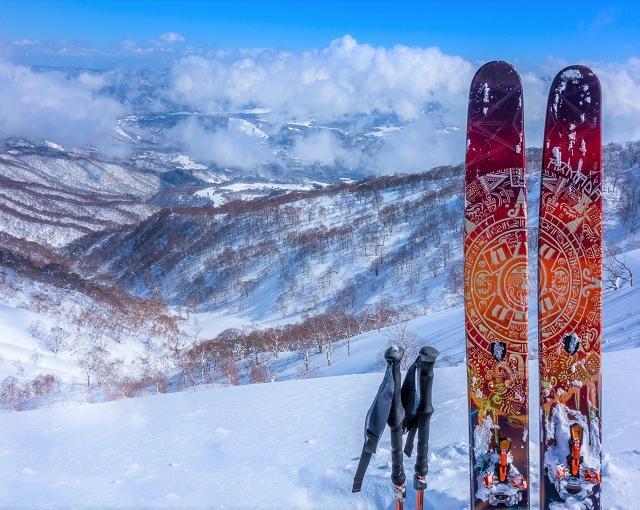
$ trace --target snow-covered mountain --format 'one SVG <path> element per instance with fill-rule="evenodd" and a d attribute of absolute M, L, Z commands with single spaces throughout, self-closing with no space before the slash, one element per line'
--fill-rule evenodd
<path fill-rule="evenodd" d="M 38 147 L 26 142 L 6 143 L 0 157 L 0 223 L 2 232 L 49 247 L 58 248 L 84 235 L 127 224 L 136 224 L 157 210 L 148 200 L 161 189 L 161 180 L 152 174 L 137 171 L 128 164 L 103 160 L 89 154 L 68 152 L 59 147 Z"/>
<path fill-rule="evenodd" d="M 82 271 L 108 273 L 133 293 L 143 296 L 156 292 L 171 304 L 191 304 L 196 310 L 221 316 L 242 315 L 247 323 L 299 318 L 335 307 L 358 312 L 385 299 L 419 313 L 450 307 L 460 300 L 459 276 L 462 253 L 462 165 L 435 168 L 420 174 L 389 176 L 323 186 L 317 183 L 281 184 L 264 182 L 212 184 L 194 194 L 212 199 L 212 207 L 168 207 L 138 223 L 83 237 L 63 249 Z M 609 146 L 605 152 L 606 176 L 605 195 L 606 222 L 605 235 L 610 247 L 625 251 L 637 247 L 637 206 L 624 205 L 635 200 L 629 193 L 638 184 L 639 144 Z M 532 244 L 535 249 L 538 203 L 540 150 L 528 150 L 528 202 Z"/>
<path fill-rule="evenodd" d="M 392 498 L 388 477 L 389 443 L 385 436 L 360 496 L 349 492 L 361 445 L 364 414 L 378 384 L 380 354 L 390 342 L 404 343 L 410 354 L 422 343 L 439 348 L 427 500 L 433 508 L 467 509 L 468 461 L 461 267 L 462 165 L 441 166 L 421 173 L 363 178 L 334 169 L 314 179 L 303 172 L 294 178 L 261 172 L 252 175 L 203 163 L 177 150 L 144 141 L 126 124 L 119 135 L 134 147 L 127 158 L 108 158 L 93 151 L 70 151 L 49 142 L 6 141 L 0 162 L 0 404 L 6 410 L 35 410 L 0 414 L 4 435 L 0 442 L 0 506 L 74 506 L 176 508 L 272 508 L 286 505 L 298 508 L 387 508 Z M 606 249 L 603 316 L 605 457 L 602 500 L 612 509 L 634 508 L 640 463 L 633 428 L 638 416 L 628 402 L 637 397 L 629 384 L 640 356 L 639 288 L 632 280 L 640 271 L 640 142 L 606 147 L 604 196 Z M 539 149 L 528 150 L 529 213 L 533 254 L 536 238 Z M 273 136 L 266 127 L 239 117 L 224 128 L 263 142 Z M 531 408 L 537 407 L 535 297 L 531 295 Z M 531 420 L 532 493 L 537 492 L 537 423 Z M 242 494 L 227 489 L 241 482 Z M 73 404 L 119 400 L 91 406 Z M 244 383 L 285 380 L 274 384 Z"/>
<path fill-rule="evenodd" d="M 0 42 L 0 428 L 0 508 L 193 509 L 393 509 L 389 433 L 382 437 L 359 494 L 350 493 L 362 446 L 365 416 L 383 375 L 385 349 L 392 344 L 404 347 L 403 372 L 425 344 L 437 348 L 426 510 L 469 510 L 469 424 L 463 296 L 463 238 L 465 125 L 470 81 L 477 63 L 434 47 L 374 46 L 344 35 L 322 49 L 216 48 L 172 30 L 145 42 L 136 33 L 119 44 L 25 38 Z M 599 76 L 606 101 L 603 111 L 604 217 L 602 463 L 602 508 L 617 510 L 640 508 L 639 388 L 635 387 L 640 359 L 640 134 L 638 127 L 640 76 L 638 59 L 615 62 L 588 62 Z M 521 443 L 532 459 L 527 480 L 533 509 L 539 509 L 540 475 L 537 300 L 537 238 L 542 139 L 546 100 L 558 60 L 518 64 L 524 90 L 529 234 L 529 428 Z M 593 24 L 581 10 L 583 33 L 615 29 L 609 12 L 598 12 Z M 592 510 L 591 503 L 571 499 L 548 510 Z M 409 510 L 413 509 L 413 458 L 405 460 Z M 556 430 L 553 459 L 565 461 L 567 443 Z M 580 451 L 588 462 L 599 442 L 592 439 Z M 474 441 L 488 446 L 490 419 Z M 523 395 L 507 376 L 503 390 Z M 486 103 L 494 85 L 482 84 Z M 589 369 L 588 360 L 571 369 Z"/>
<path fill-rule="evenodd" d="M 296 362 L 292 372 L 266 357 L 294 351 L 298 361 L 319 350 L 328 362 L 337 341 L 396 322 L 448 311 L 461 303 L 461 251 L 462 165 L 440 166 L 418 174 L 369 177 L 359 180 L 334 172 L 329 180 L 311 179 L 303 175 L 289 180 L 247 175 L 206 165 L 171 148 L 138 138 L 132 127 L 123 124 L 123 131 L 139 145 L 125 158 L 108 158 L 91 150 L 68 150 L 43 141 L 6 140 L 0 159 L 1 226 L 0 291 L 7 321 L 23 320 L 23 328 L 5 325 L 14 337 L 5 342 L 3 375 L 13 378 L 7 400 L 23 407 L 33 405 L 19 392 L 37 375 L 53 374 L 66 384 L 89 387 L 92 399 L 143 393 L 153 388 L 175 389 L 209 380 L 241 382 L 298 376 Z M 605 235 L 608 246 L 607 293 L 631 284 L 623 266 L 638 246 L 640 218 L 637 192 L 640 143 L 608 146 L 605 151 Z M 540 150 L 530 149 L 527 154 L 532 251 L 534 247 Z M 265 138 L 246 124 L 251 111 L 230 127 L 260 140 Z M 224 352 L 197 352 L 200 342 L 213 340 Z M 460 361 L 462 336 L 455 336 L 458 345 L 448 362 Z M 304 362 L 306 376 L 320 371 Z M 252 124 L 263 133 L 270 131 L 255 120 Z M 229 374 L 228 359 L 239 373 Z M 313 129 L 313 123 L 302 123 L 299 129 Z"/>

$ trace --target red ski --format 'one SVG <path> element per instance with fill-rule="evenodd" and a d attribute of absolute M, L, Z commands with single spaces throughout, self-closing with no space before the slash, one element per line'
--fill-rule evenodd
<path fill-rule="evenodd" d="M 540 395 L 541 411 L 541 476 L 541 509 L 562 508 L 563 503 L 574 505 L 582 504 L 590 510 L 600 510 L 601 430 L 601 314 L 602 236 L 601 97 L 599 81 L 591 70 L 583 66 L 570 66 L 561 71 L 553 81 L 548 101 L 544 143 L 540 204 L 538 295 Z"/>
<path fill-rule="evenodd" d="M 527 326 L 528 290 L 526 201 L 522 87 L 518 74 L 512 66 L 504 62 L 491 62 L 478 69 L 470 88 L 467 132 L 464 247 L 465 317 L 470 419 L 471 508 L 475 510 L 503 507 L 529 509 L 528 478 L 528 388 L 527 365 L 528 341 Z"/>

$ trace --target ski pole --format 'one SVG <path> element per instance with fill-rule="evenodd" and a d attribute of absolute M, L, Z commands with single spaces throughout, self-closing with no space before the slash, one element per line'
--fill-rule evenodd
<path fill-rule="evenodd" d="M 424 498 L 424 491 L 427 485 L 426 480 L 426 476 L 428 472 L 428 447 L 430 424 L 431 417 L 434 411 L 432 403 L 432 390 L 435 360 L 439 353 L 435 348 L 428 346 L 424 346 L 420 351 L 419 357 L 420 361 L 419 374 L 419 392 L 420 398 L 417 412 L 418 418 L 417 433 L 418 437 L 414 479 L 414 488 L 416 491 L 416 510 L 423 510 Z"/>
<path fill-rule="evenodd" d="M 403 464 L 403 430 L 404 410 L 401 399 L 401 379 L 400 362 L 403 356 L 404 352 L 401 347 L 390 347 L 385 354 L 386 361 L 392 366 L 392 372 L 394 383 L 394 394 L 388 422 L 390 429 L 391 437 L 392 474 L 391 476 L 395 498 L 395 506 L 396 510 L 403 510 L 403 503 L 406 496 L 405 476 Z"/>
<path fill-rule="evenodd" d="M 402 430 L 404 411 L 401 400 L 401 383 L 400 362 L 405 352 L 400 346 L 391 346 L 385 352 L 385 358 L 387 366 L 384 377 L 372 404 L 367 413 L 365 421 L 365 440 L 353 484 L 352 492 L 360 492 L 364 476 L 372 455 L 376 452 L 377 446 L 387 423 L 391 430 L 392 472 L 392 480 L 394 488 L 396 510 L 402 510 L 405 493 L 405 478 L 402 455 Z"/>

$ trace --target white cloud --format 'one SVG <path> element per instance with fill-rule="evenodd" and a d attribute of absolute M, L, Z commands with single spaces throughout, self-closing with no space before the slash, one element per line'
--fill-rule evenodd
<path fill-rule="evenodd" d="M 78 82 L 89 90 L 94 92 L 98 91 L 107 85 L 106 77 L 102 74 L 86 72 L 81 72 L 78 77 Z"/>
<path fill-rule="evenodd" d="M 111 137 L 119 116 L 123 114 L 125 108 L 115 100 L 93 93 L 98 82 L 84 74 L 78 79 L 72 79 L 59 72 L 35 72 L 26 67 L 0 60 L 0 137 L 15 136 L 29 138 L 43 138 L 68 145 L 96 144 L 102 150 L 113 150 L 113 141 Z"/>
<path fill-rule="evenodd" d="M 299 160 L 304 164 L 317 163 L 328 166 L 339 165 L 348 168 L 355 168 L 359 162 L 359 151 L 355 150 L 348 150 L 341 145 L 337 136 L 329 130 L 320 130 L 309 135 L 298 139 L 295 144 L 294 151 Z"/>
<path fill-rule="evenodd" d="M 217 52 L 208 57 L 196 56 L 184 57 L 173 65 L 168 92 L 170 99 L 204 112 L 232 111 L 247 107 L 258 107 L 268 109 L 272 119 L 311 118 L 323 121 L 336 119 L 346 115 L 379 113 L 394 114 L 408 124 L 404 129 L 389 136 L 380 150 L 367 162 L 382 171 L 393 169 L 411 171 L 433 164 L 455 163 L 463 160 L 468 87 L 476 65 L 460 57 L 445 54 L 437 48 L 420 48 L 401 46 L 386 48 L 360 44 L 348 35 L 333 41 L 324 49 L 302 52 L 274 50 L 246 50 L 239 52 Z M 624 63 L 590 63 L 601 78 L 603 89 L 604 142 L 640 139 L 640 59 L 632 59 Z M 555 59 L 520 68 L 524 91 L 527 146 L 540 146 L 542 142 L 548 90 L 552 78 L 566 63 Z M 361 154 L 342 147 L 335 137 L 324 134 L 297 141 L 295 151 L 302 161 L 351 165 L 364 160 Z"/>
<path fill-rule="evenodd" d="M 325 49 L 303 52 L 260 50 L 216 54 L 212 57 L 190 56 L 182 59 L 173 66 L 169 95 L 174 100 L 208 112 L 257 106 L 295 116 L 328 119 L 354 113 L 394 113 L 405 119 L 417 118 L 426 103 L 437 102 L 445 109 L 465 95 L 473 71 L 472 64 L 459 57 L 446 55 L 436 48 L 412 48 L 398 45 L 390 49 L 357 43 L 350 35 L 335 40 Z"/>
<path fill-rule="evenodd" d="M 117 118 L 124 113 L 124 106 L 102 94 L 107 88 L 125 91 L 124 101 L 138 102 L 141 98 L 157 112 L 166 108 L 168 98 L 181 107 L 207 113 L 254 108 L 267 121 L 259 126 L 274 138 L 261 140 L 251 135 L 248 125 L 240 124 L 242 128 L 209 132 L 196 122 L 183 123 L 170 133 L 196 158 L 245 169 L 275 160 L 270 146 L 281 126 L 292 119 L 316 121 L 315 126 L 351 115 L 354 133 L 360 129 L 353 119 L 360 119 L 364 128 L 370 129 L 372 119 L 388 113 L 394 126 L 399 118 L 403 130 L 389 132 L 365 149 L 348 145 L 331 131 L 321 130 L 297 140 L 292 150 L 302 163 L 316 163 L 381 172 L 421 170 L 433 165 L 463 161 L 468 88 L 474 71 L 482 63 L 447 54 L 438 49 L 397 46 L 389 48 L 360 44 L 348 35 L 333 41 L 325 48 L 299 52 L 271 49 L 249 49 L 238 51 L 212 51 L 205 48 L 191 49 L 181 44 L 185 36 L 169 31 L 143 46 L 124 40 L 118 58 L 161 56 L 170 68 L 167 83 L 166 67 L 156 67 L 140 81 L 135 69 L 126 72 L 121 69 L 103 73 L 82 73 L 75 79 L 56 72 L 36 72 L 0 59 L 0 136 L 40 137 L 71 145 L 108 141 Z M 640 139 L 640 59 L 636 58 L 620 63 L 589 63 L 601 78 L 603 94 L 604 142 Z M 553 77 L 567 62 L 549 59 L 534 65 L 519 66 L 524 89 L 527 146 L 541 146 L 548 90 Z"/>
<path fill-rule="evenodd" d="M 525 128 L 525 147 L 541 147 L 544 134 L 544 128 L 546 116 L 546 111 L 547 99 L 552 78 L 558 70 L 566 65 L 562 64 L 549 70 L 526 71 L 520 73 L 523 89 Z M 551 77 L 546 79 L 542 77 L 544 72 L 549 72 Z"/>
<path fill-rule="evenodd" d="M 603 140 L 608 141 L 620 142 L 640 139 L 640 58 L 633 58 L 624 63 L 600 63 L 593 66 L 601 82 L 603 98 Z"/>
<path fill-rule="evenodd" d="M 38 44 L 38 41 L 34 39 L 25 39 L 27 38 L 23 39 L 15 40 L 11 41 L 12 44 L 18 46 L 34 46 Z"/>
<path fill-rule="evenodd" d="M 236 129 L 219 129 L 213 132 L 207 130 L 194 117 L 180 123 L 169 132 L 169 136 L 175 137 L 184 147 L 190 155 L 197 160 L 211 162 L 222 168 L 238 168 L 246 170 L 255 168 L 272 160 L 272 153 L 269 147 L 261 138 Z"/>
<path fill-rule="evenodd" d="M 379 173 L 425 171 L 435 166 L 461 162 L 464 158 L 465 142 L 465 128 L 443 128 L 440 119 L 434 116 L 424 115 L 401 130 L 391 133 L 382 148 L 373 157 L 372 165 Z"/>
<path fill-rule="evenodd" d="M 159 39 L 164 42 L 170 44 L 184 42 L 186 38 L 182 35 L 178 33 L 174 32 L 167 32 L 160 35 Z"/>

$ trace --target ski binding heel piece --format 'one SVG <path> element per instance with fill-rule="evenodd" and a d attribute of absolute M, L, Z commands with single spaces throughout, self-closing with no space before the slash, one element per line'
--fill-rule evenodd
<path fill-rule="evenodd" d="M 519 472 L 512 463 L 511 446 L 511 441 L 507 438 L 501 438 L 498 443 L 498 452 L 494 454 L 497 461 L 494 465 L 494 471 L 489 471 L 484 473 L 483 477 L 485 488 L 487 492 L 487 500 L 490 505 L 497 506 L 512 506 L 518 504 L 522 498 L 522 491 L 526 490 L 527 486 L 526 480 Z"/>
<path fill-rule="evenodd" d="M 566 465 L 558 464 L 555 471 L 556 485 L 559 494 L 564 498 L 571 496 L 577 499 L 582 500 L 588 497 L 593 492 L 593 488 L 600 483 L 600 474 L 597 470 L 590 468 L 584 466 L 581 451 L 583 443 L 584 429 L 579 423 L 573 423 L 569 428 L 570 435 L 569 444 L 569 454 L 566 458 Z"/>

